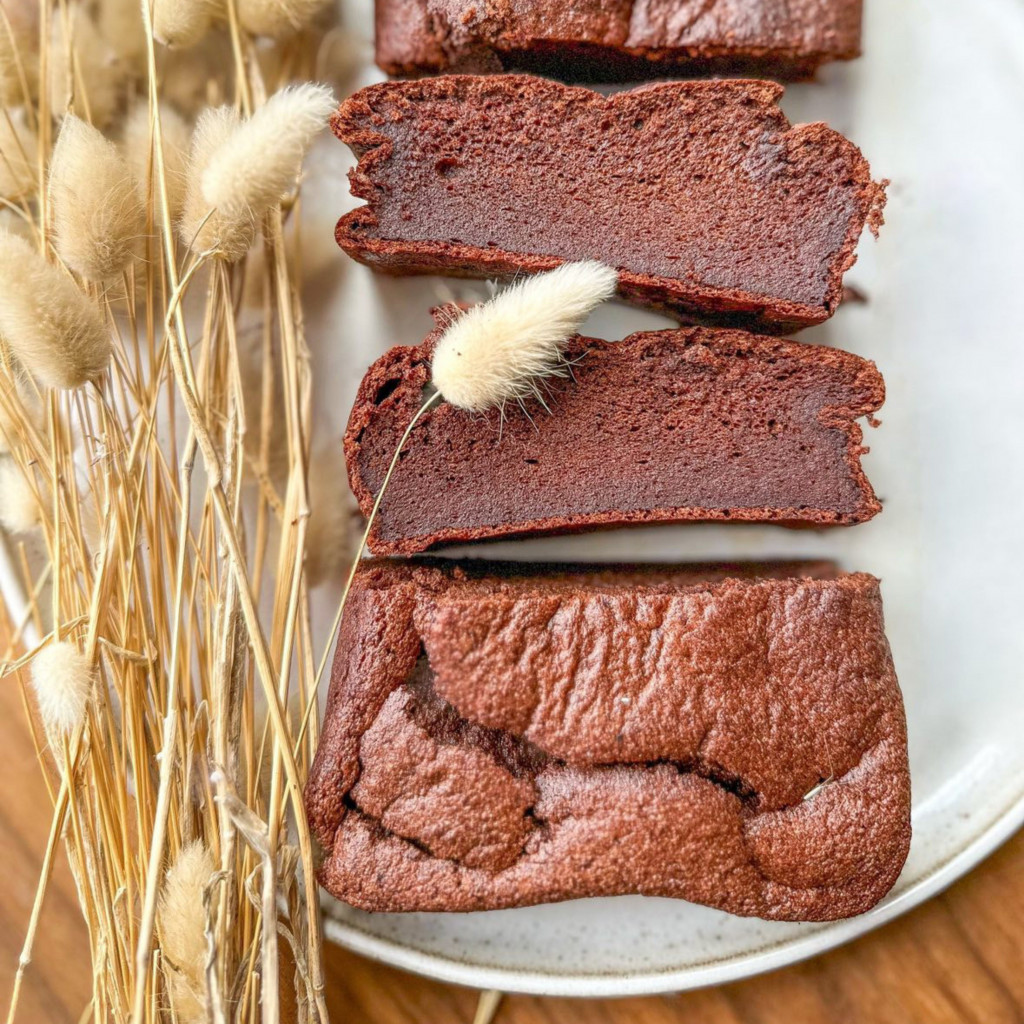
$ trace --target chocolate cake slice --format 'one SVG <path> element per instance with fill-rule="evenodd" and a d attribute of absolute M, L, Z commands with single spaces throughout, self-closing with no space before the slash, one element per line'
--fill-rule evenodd
<path fill-rule="evenodd" d="M 857 418 L 872 415 L 884 401 L 884 383 L 873 363 L 838 350 L 725 330 L 693 328 L 635 334 L 617 343 L 577 337 L 566 348 L 573 378 L 551 382 L 545 401 L 479 416 L 442 403 L 434 406 L 415 427 L 386 490 L 368 543 L 375 554 L 411 554 L 438 545 L 529 534 L 571 532 L 602 526 L 671 521 L 752 521 L 814 526 L 850 525 L 871 519 L 881 508 L 860 465 L 862 431 Z M 370 368 L 359 389 L 344 441 L 350 484 L 364 515 L 369 514 L 401 436 L 421 405 L 437 331 L 422 346 L 394 348 Z"/>
<path fill-rule="evenodd" d="M 494 73 L 509 69 L 529 70 L 577 81 L 620 81 L 684 75 L 748 73 L 789 80 L 811 77 L 823 62 L 854 59 L 860 54 L 862 0 L 485 0 L 376 0 L 376 59 L 381 68 L 394 75 L 417 75 L 451 71 Z"/>
<path fill-rule="evenodd" d="M 854 249 L 865 225 L 878 229 L 885 187 L 873 181 L 866 160 L 852 143 L 822 123 L 791 126 L 778 105 L 782 87 L 768 82 L 712 81 L 652 85 L 609 97 L 530 76 L 487 77 L 454 76 L 370 86 L 345 101 L 332 121 L 334 131 L 360 158 L 350 175 L 353 194 L 368 202 L 340 219 L 335 236 L 346 253 L 382 272 L 498 277 L 548 270 L 567 260 L 597 259 L 619 270 L 622 297 L 671 312 L 684 319 L 753 327 L 780 334 L 828 319 L 842 298 L 842 276 L 855 260 Z"/>
<path fill-rule="evenodd" d="M 305 794 L 311 826 L 324 851 L 319 880 L 337 898 L 370 911 L 472 911 L 626 893 L 682 898 L 742 915 L 785 920 L 831 920 L 865 912 L 889 891 L 904 864 L 910 837 L 910 791 L 903 706 L 887 642 L 877 579 L 818 564 L 772 566 L 585 568 L 425 562 L 368 564 L 361 568 L 342 623 L 321 742 Z"/>

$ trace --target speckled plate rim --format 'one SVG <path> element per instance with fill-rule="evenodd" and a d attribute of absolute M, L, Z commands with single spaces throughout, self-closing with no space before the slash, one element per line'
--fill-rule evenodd
<path fill-rule="evenodd" d="M 810 934 L 681 968 L 652 971 L 606 972 L 590 974 L 560 970 L 549 973 L 504 968 L 426 953 L 371 935 L 349 922 L 343 923 L 331 917 L 329 906 L 324 913 L 324 932 L 331 941 L 362 955 L 433 979 L 474 988 L 538 995 L 578 997 L 622 997 L 684 991 L 739 980 L 786 966 L 835 948 L 869 932 L 913 909 L 960 879 L 1024 826 L 1024 779 L 1020 792 L 1011 804 L 949 858 L 912 879 L 900 879 L 896 892 L 866 914 L 844 921 L 825 924 Z"/>

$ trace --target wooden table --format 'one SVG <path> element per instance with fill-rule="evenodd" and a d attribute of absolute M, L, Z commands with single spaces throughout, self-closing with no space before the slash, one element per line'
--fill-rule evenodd
<path fill-rule="evenodd" d="M 676 996 L 590 1001 L 512 996 L 505 998 L 494 1019 L 499 1024 L 744 1024 L 1022 1024 L 1024 1020 L 1024 832 L 950 890 L 888 926 L 845 947 L 802 964 L 743 982 Z M 48 829 L 50 810 L 25 725 L 18 688 L 12 679 L 0 682 L 0 1020 L 4 1017 Z M 477 1004 L 477 993 L 404 974 L 333 947 L 328 951 L 329 1003 L 335 1024 L 470 1024 Z M 89 994 L 88 949 L 67 865 L 60 864 L 49 893 L 36 946 L 36 957 L 27 974 L 19 1016 L 26 1024 L 61 1024 L 78 1020 Z"/>

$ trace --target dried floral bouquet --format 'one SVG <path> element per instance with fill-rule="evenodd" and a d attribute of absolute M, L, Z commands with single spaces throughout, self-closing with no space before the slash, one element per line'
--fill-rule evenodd
<path fill-rule="evenodd" d="M 23 570 L 28 607 L 2 665 L 3 685 L 21 685 L 53 805 L 52 827 L 7 1019 L 14 1020 L 55 855 L 66 849 L 89 934 L 94 994 L 83 1021 L 277 1021 L 283 985 L 293 987 L 301 1020 L 326 1020 L 313 848 L 301 809 L 301 786 L 318 739 L 317 714 L 306 715 L 320 658 L 310 633 L 306 549 L 309 532 L 310 369 L 301 311 L 297 204 L 302 159 L 336 102 L 330 89 L 310 83 L 335 35 L 321 0 L 58 0 L 0 0 L 0 519 Z"/>

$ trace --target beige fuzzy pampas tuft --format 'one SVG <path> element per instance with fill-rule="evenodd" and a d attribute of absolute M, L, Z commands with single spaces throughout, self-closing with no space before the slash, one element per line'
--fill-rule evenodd
<path fill-rule="evenodd" d="M 7 456 L 0 458 L 0 523 L 7 532 L 14 534 L 27 534 L 36 528 L 40 520 L 40 511 L 38 499 L 20 467 Z"/>
<path fill-rule="evenodd" d="M 172 107 L 161 103 L 160 115 L 163 158 L 166 176 L 168 199 L 172 220 L 176 222 L 181 216 L 185 201 L 188 157 L 191 140 L 191 130 L 185 119 Z M 152 152 L 152 143 L 149 107 L 141 101 L 133 107 L 125 122 L 122 145 L 129 166 L 145 193 L 150 183 L 156 180 L 155 156 Z M 159 215 L 159 201 L 156 206 Z"/>
<path fill-rule="evenodd" d="M 103 281 L 121 273 L 128 267 L 146 230 L 145 208 L 139 182 L 115 146 L 96 129 L 72 113 L 64 118 L 51 160 L 49 187 L 57 252 L 68 267 L 88 280 Z"/>
<path fill-rule="evenodd" d="M 459 315 L 438 341 L 432 362 L 432 382 L 446 401 L 462 409 L 479 412 L 538 394 L 538 381 L 551 376 L 565 376 L 568 371 L 562 358 L 563 347 L 591 312 L 615 293 L 617 282 L 616 270 L 594 261 L 565 264 L 555 270 L 522 281 L 502 291 L 496 297 Z"/>
<path fill-rule="evenodd" d="M 36 157 L 37 141 L 35 133 L 29 128 L 19 111 L 0 111 L 0 198 L 15 202 L 19 202 L 34 195 L 37 189 Z"/>
<path fill-rule="evenodd" d="M 102 37 L 93 21 L 81 6 L 69 5 L 65 14 L 57 7 L 52 14 L 52 30 L 48 57 L 49 63 L 48 77 L 51 111 L 56 117 L 71 111 L 99 126 L 109 123 L 121 101 L 124 77 L 123 68 L 110 44 Z"/>
<path fill-rule="evenodd" d="M 330 0 L 238 0 L 238 17 L 243 28 L 253 35 L 281 39 L 286 38 L 312 25 L 330 4 Z"/>
<path fill-rule="evenodd" d="M 209 31 L 215 19 L 223 14 L 224 4 L 214 0 L 153 0 L 152 19 L 154 38 L 162 44 L 172 47 L 190 47 L 200 42 Z"/>
<path fill-rule="evenodd" d="M 83 721 L 94 681 L 94 670 L 88 659 L 75 644 L 68 642 L 54 642 L 38 652 L 31 662 L 31 677 L 40 715 L 50 737 L 73 734 Z"/>
<path fill-rule="evenodd" d="M 219 257 L 230 262 L 238 261 L 254 243 L 257 221 L 293 187 L 303 159 L 316 135 L 322 130 L 337 103 L 328 87 L 308 83 L 279 90 L 246 121 L 232 125 L 228 113 L 216 110 L 199 118 L 190 157 L 188 194 L 182 234 L 197 251 L 215 250 Z"/>
<path fill-rule="evenodd" d="M 159 903 L 157 921 L 171 1003 L 176 1019 L 184 1024 L 196 1024 L 207 1021 L 205 964 L 206 958 L 206 913 L 203 903 L 203 891 L 216 872 L 216 864 L 210 851 L 197 840 L 183 848 L 167 871 Z"/>
<path fill-rule="evenodd" d="M 202 193 L 202 179 L 212 157 L 231 136 L 241 122 L 238 114 L 232 107 L 222 106 L 205 110 L 198 117 L 192 136 L 187 165 L 185 199 L 179 231 L 182 241 L 197 251 L 214 248 L 218 238 L 226 233 L 215 210 L 212 212 Z M 248 242 L 241 235 L 235 243 L 242 248 L 242 254 L 247 251 L 255 236 L 255 225 L 249 224 Z"/>
<path fill-rule="evenodd" d="M 75 388 L 100 376 L 108 367 L 112 351 L 111 336 L 95 304 L 86 297 L 66 274 L 46 263 L 32 245 L 22 238 L 8 234 L 0 234 L 0 334 L 25 369 L 45 385 L 57 388 Z"/>

